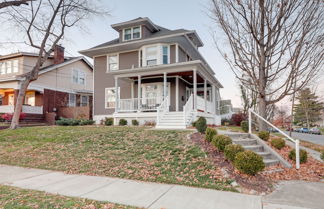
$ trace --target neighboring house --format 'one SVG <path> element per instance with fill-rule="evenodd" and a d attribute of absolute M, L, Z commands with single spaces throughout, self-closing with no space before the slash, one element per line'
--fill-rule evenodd
<path fill-rule="evenodd" d="M 92 113 L 93 72 L 92 65 L 83 57 L 64 57 L 64 48 L 56 45 L 54 55 L 49 58 L 39 72 L 39 78 L 31 82 L 29 86 L 25 97 L 22 111 L 30 117 L 44 118 L 47 113 L 56 113 L 57 118 L 60 116 L 69 118 L 80 117 L 90 118 Z M 38 55 L 33 53 L 20 52 L 12 54 L 0 56 L 0 113 L 13 113 L 19 89 L 19 82 L 22 78 L 22 75 L 28 72 L 32 69 L 36 62 Z"/>
<path fill-rule="evenodd" d="M 221 100 L 220 103 L 220 110 L 221 118 L 224 119 L 231 119 L 232 115 L 235 113 L 232 105 L 231 100 Z"/>
<path fill-rule="evenodd" d="M 112 28 L 118 32 L 119 37 L 111 41 L 80 52 L 82 54 L 94 59 L 94 118 L 98 123 L 107 117 L 113 117 L 117 123 L 120 118 L 127 119 L 130 124 L 132 119 L 136 119 L 142 124 L 156 122 L 158 128 L 185 128 L 200 115 L 206 117 L 209 124 L 220 124 L 220 117 L 218 109 L 220 99 L 219 88 L 223 87 L 214 76 L 214 72 L 197 49 L 204 45 L 196 32 L 184 29 L 170 30 L 154 24 L 149 18 L 138 18 L 133 20 L 112 25 Z"/>

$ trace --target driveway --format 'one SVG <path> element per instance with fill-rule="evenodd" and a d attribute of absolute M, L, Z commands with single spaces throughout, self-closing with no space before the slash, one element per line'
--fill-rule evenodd
<path fill-rule="evenodd" d="M 298 139 L 310 142 L 316 144 L 323 145 L 324 147 L 324 135 L 317 135 L 302 133 L 292 132 L 292 137 Z M 289 135 L 289 132 L 285 131 L 285 133 Z"/>

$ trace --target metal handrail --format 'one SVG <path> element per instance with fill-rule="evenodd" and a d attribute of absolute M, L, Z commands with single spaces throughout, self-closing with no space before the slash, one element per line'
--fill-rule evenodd
<path fill-rule="evenodd" d="M 300 148 L 299 147 L 299 143 L 300 143 L 298 139 L 294 139 L 292 138 L 281 130 L 275 126 L 258 114 L 251 109 L 248 110 L 249 122 L 249 134 L 252 134 L 252 113 L 263 121 L 276 130 L 287 138 L 291 141 L 295 143 L 296 157 L 296 169 L 299 169 L 300 167 L 300 156 L 299 152 Z"/>

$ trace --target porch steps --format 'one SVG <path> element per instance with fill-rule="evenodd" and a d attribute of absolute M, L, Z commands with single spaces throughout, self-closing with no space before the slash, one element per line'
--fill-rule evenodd
<path fill-rule="evenodd" d="M 160 119 L 160 122 L 156 126 L 157 129 L 186 129 L 186 124 L 184 120 L 184 113 L 182 112 L 167 112 L 169 113 L 165 113 Z"/>
<path fill-rule="evenodd" d="M 259 144 L 257 140 L 252 138 L 247 134 L 225 134 L 232 138 L 234 144 L 238 144 L 242 146 L 244 149 L 253 151 L 254 152 L 262 157 L 265 164 L 267 166 L 275 165 L 280 163 L 279 159 L 271 153 L 268 151 L 266 151 L 265 147 L 261 144 Z"/>

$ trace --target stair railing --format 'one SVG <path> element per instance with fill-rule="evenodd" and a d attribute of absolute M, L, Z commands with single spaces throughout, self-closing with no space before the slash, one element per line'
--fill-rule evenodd
<path fill-rule="evenodd" d="M 296 169 L 299 169 L 300 167 L 300 156 L 299 149 L 300 151 L 299 143 L 300 143 L 298 139 L 294 139 L 292 138 L 281 130 L 275 126 L 258 114 L 251 109 L 249 109 L 248 112 L 249 120 L 248 118 L 249 126 L 249 134 L 252 134 L 252 114 L 253 114 L 259 118 L 267 124 L 273 128 L 286 137 L 286 138 L 295 143 L 296 157 Z"/>
<path fill-rule="evenodd" d="M 159 125 L 160 123 L 160 121 L 163 116 L 164 114 L 165 116 L 165 113 L 169 111 L 169 96 L 167 96 L 157 108 L 157 118 L 156 125 Z"/>
<path fill-rule="evenodd" d="M 192 119 L 193 118 L 189 118 L 191 113 L 192 113 L 193 109 L 193 94 L 191 94 L 189 98 L 183 108 L 184 118 L 185 124 L 186 126 L 189 125 Z"/>

